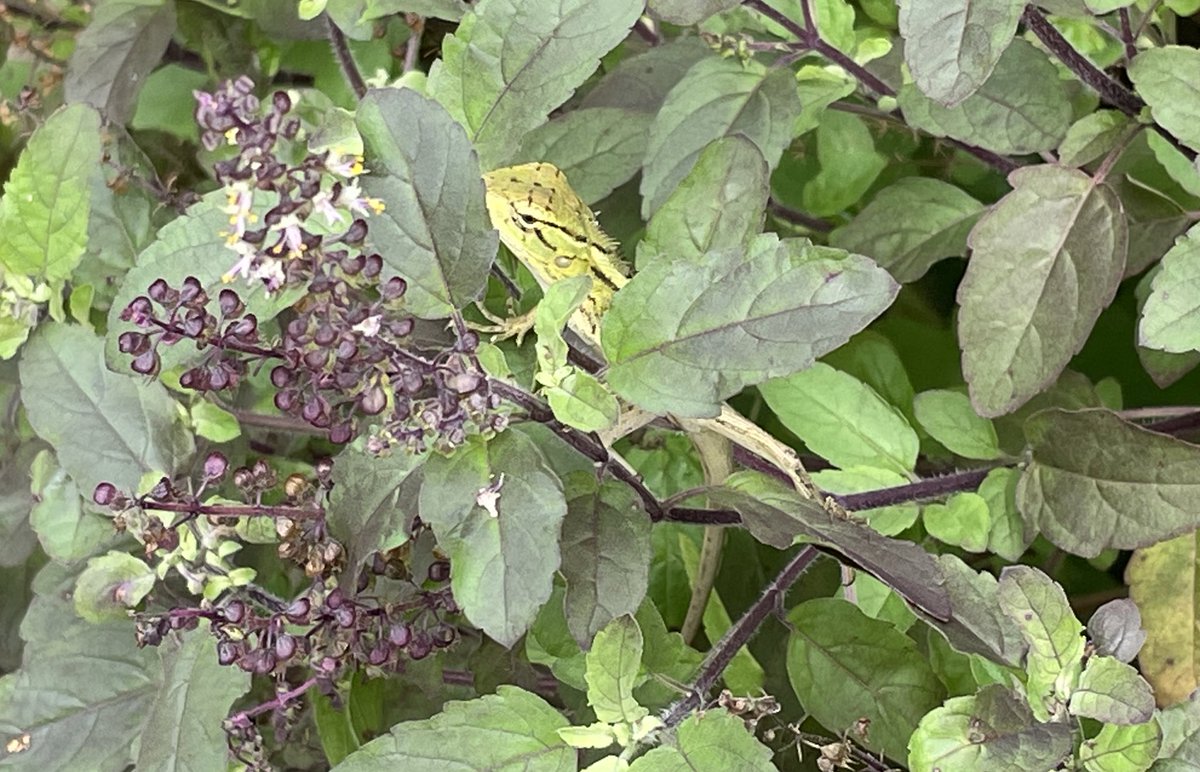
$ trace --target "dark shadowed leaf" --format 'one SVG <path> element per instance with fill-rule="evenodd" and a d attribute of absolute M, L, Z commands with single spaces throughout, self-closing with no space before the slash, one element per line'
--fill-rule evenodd
<path fill-rule="evenodd" d="M 35 597 L 20 627 L 26 646 L 21 669 L 0 679 L 0 735 L 7 740 L 28 734 L 28 749 L 14 755 L 0 746 L 0 765 L 21 769 L 62 772 L 85 769 L 100 772 L 120 772 L 134 765 L 133 748 L 160 689 L 161 670 L 157 651 L 131 646 L 131 632 L 128 618 L 93 625 L 76 616 L 70 598 L 75 579 L 67 570 L 50 563 L 34 581 Z"/>
<path fill-rule="evenodd" d="M 1107 410 L 1064 411 L 1056 409 L 1040 412 L 1025 422 L 1032 460 L 1018 485 L 1017 499 L 1019 511 L 1036 522 L 1042 533 L 1058 546 L 1074 554 L 1092 557 L 1107 548 L 1130 549 L 1149 545 L 1200 526 L 1200 447 L 1132 425 Z"/>
<path fill-rule="evenodd" d="M 573 637 L 585 646 L 601 628 L 620 615 L 636 612 L 647 590 L 650 558 L 650 520 L 642 511 L 629 487 L 610 480 L 579 495 L 569 498 L 567 514 L 562 527 L 562 571 L 567 583 L 564 606 L 567 623 Z"/>
<path fill-rule="evenodd" d="M 224 772 L 227 768 L 227 740 L 222 724 L 233 702 L 250 688 L 250 676 L 235 667 L 218 664 L 216 639 L 206 630 L 200 629 L 167 639 L 157 650 L 162 662 L 162 685 L 149 708 L 146 727 L 141 740 L 137 762 L 137 770 L 172 772 L 183 770 L 191 772 Z"/>
<path fill-rule="evenodd" d="M 193 450 L 193 439 L 182 424 L 177 406 L 160 383 L 114 373 L 104 367 L 101 339 L 80 327 L 51 324 L 40 327 L 25 349 L 20 367 L 23 401 L 31 426 L 55 449 L 60 463 L 87 496 L 99 483 L 107 481 L 126 491 L 135 490 L 143 473 L 154 470 L 167 474 L 178 472 Z"/>
<path fill-rule="evenodd" d="M 342 543 L 347 553 L 347 567 L 351 570 L 359 565 L 374 551 L 386 551 L 399 546 L 408 540 L 408 527 L 417 511 L 415 498 L 419 477 L 414 477 L 426 459 L 425 454 L 417 455 L 398 447 L 387 457 L 375 456 L 353 448 L 347 448 L 335 458 L 333 469 L 334 486 L 326 510 L 326 522 L 332 535 Z"/>
<path fill-rule="evenodd" d="M 484 202 L 484 188 L 476 156 L 462 129 L 440 105 L 410 89 L 375 89 L 366 95 L 357 114 L 357 124 L 362 134 L 371 173 L 363 177 L 363 189 L 386 202 L 386 210 L 371 220 L 371 239 L 383 257 L 389 273 L 402 275 L 409 283 L 406 299 L 410 311 L 424 318 L 443 318 L 471 301 L 482 291 L 499 240 L 488 219 Z"/>
<path fill-rule="evenodd" d="M 83 102 L 94 106 L 115 124 L 124 124 L 132 117 L 138 93 L 147 76 L 158 64 L 175 31 L 176 19 L 174 0 L 107 0 L 97 4 L 94 18 L 79 36 L 68 66 L 64 84 L 66 99 L 69 103 Z"/>
<path fill-rule="evenodd" d="M 1147 637 L 1146 631 L 1142 629 L 1141 616 L 1136 603 L 1129 598 L 1119 598 L 1103 605 L 1092 615 L 1087 624 L 1088 636 L 1100 654 L 1113 657 L 1123 662 L 1132 662 L 1139 652 Z"/>
<path fill-rule="evenodd" d="M 851 603 L 839 599 L 825 598 L 803 602 L 787 615 L 793 631 L 788 643 L 787 668 L 791 685 L 808 713 L 833 733 L 850 732 L 861 717 L 870 719 L 869 735 L 863 744 L 894 758 L 903 758 L 907 742 L 921 716 L 939 705 L 945 692 L 924 657 L 919 653 L 914 642 L 887 622 L 871 619 Z"/>

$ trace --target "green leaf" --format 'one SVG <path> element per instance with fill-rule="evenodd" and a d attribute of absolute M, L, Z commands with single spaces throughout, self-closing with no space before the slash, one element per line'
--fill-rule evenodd
<path fill-rule="evenodd" d="M 971 235 L 973 254 L 958 292 L 959 313 L 958 330 L 963 353 L 963 369 L 977 413 L 987 418 L 1011 412 L 1054 381 L 1088 338 L 1097 317 L 1113 298 L 1126 264 L 1127 230 L 1119 201 L 1111 190 L 1079 171 L 1050 166 L 1033 166 L 1020 168 L 1008 177 L 1013 189 L 975 227 Z"/>
<path fill-rule="evenodd" d="M 1196 515 L 1200 510 L 1200 447 L 1138 427 L 1105 410 L 1064 411 L 1055 409 L 1037 413 L 1025 423 L 1032 461 L 1025 470 L 1017 490 L 1018 507 L 1053 543 L 1074 554 L 1092 558 L 1107 548 L 1130 549 L 1149 545 L 1200 526 Z"/>
<path fill-rule="evenodd" d="M 1178 353 L 1171 353 L 1139 344 L 1135 347 L 1142 366 L 1158 387 L 1165 388 L 1178 380 L 1200 364 L 1200 353 L 1194 350 Z M 1144 329 L 1146 325 L 1145 306 L 1151 295 L 1153 284 L 1165 269 L 1165 260 L 1154 266 L 1139 279 L 1134 290 L 1138 303 L 1138 314 L 1140 321 L 1140 328 Z M 1170 291 L 1157 295 L 1156 301 L 1160 321 L 1165 307 L 1170 305 Z M 1181 270 L 1186 272 L 1183 262 L 1172 256 L 1170 262 L 1177 278 Z M 1177 248 L 1190 252 L 1192 240 L 1185 236 L 1180 239 Z M 1159 327 L 1157 338 L 1173 338 L 1173 331 L 1168 327 Z M 1188 288 L 1187 283 L 1177 283 L 1173 291 L 1187 294 Z M 1186 327 L 1189 314 L 1185 312 L 1179 323 L 1181 327 Z M 1187 336 L 1183 335 L 1175 345 L 1186 345 Z"/>
<path fill-rule="evenodd" d="M 857 378 L 911 418 L 911 407 L 914 396 L 914 391 L 905 366 L 896 347 L 887 337 L 873 330 L 867 330 L 856 335 L 846 344 L 835 350 L 823 358 L 824 362 Z"/>
<path fill-rule="evenodd" d="M 820 117 L 816 133 L 816 154 L 820 170 L 804 186 L 801 199 L 803 208 L 807 213 L 819 216 L 833 216 L 852 206 L 864 196 L 887 165 L 887 159 L 875 149 L 875 142 L 865 124 L 858 116 L 834 110 L 827 110 Z"/>
<path fill-rule="evenodd" d="M 712 57 L 697 62 L 668 94 L 652 125 L 640 190 L 643 197 L 642 214 L 647 220 L 662 205 L 695 164 L 701 152 L 711 141 L 740 133 L 758 147 L 770 168 L 774 169 L 791 138 L 792 124 L 801 111 L 794 80 L 786 68 L 767 68 L 753 60 L 744 66 L 735 60 Z"/>
<path fill-rule="evenodd" d="M 1138 93 L 1148 104 L 1155 122 L 1192 149 L 1200 149 L 1200 75 L 1200 51 L 1187 46 L 1169 45 L 1144 50 L 1133 61 L 1127 72 Z"/>
<path fill-rule="evenodd" d="M 98 547 L 103 547 L 113 541 L 114 531 L 112 521 L 85 510 L 77 485 L 57 463 L 53 453 L 43 450 L 34 460 L 31 471 L 32 483 L 30 490 L 36 502 L 29 514 L 29 523 L 37 533 L 43 549 L 52 560 L 70 564 L 96 554 Z"/>
<path fill-rule="evenodd" d="M 1047 56 L 1031 44 L 1017 38 L 1008 46 L 985 83 L 973 94 L 954 107 L 945 107 L 924 96 L 913 84 L 906 84 L 899 92 L 899 105 L 909 126 L 940 137 L 950 137 L 1000 153 L 1023 154 L 1055 149 L 1064 138 L 1071 122 L 1070 100 L 1056 69 Z"/>
<path fill-rule="evenodd" d="M 851 730 L 862 717 L 870 720 L 868 737 L 851 736 L 869 748 L 902 759 L 908 740 L 921 716 L 940 705 L 943 689 L 925 659 L 918 653 L 915 643 L 888 623 L 871 619 L 847 601 L 825 598 L 807 601 L 792 609 L 787 618 L 794 629 L 788 643 L 787 670 L 792 687 L 807 712 L 831 732 L 839 734 Z"/>
<path fill-rule="evenodd" d="M 24 350 L 20 370 L 23 402 L 32 428 L 55 449 L 60 463 L 85 495 L 90 495 L 98 483 L 107 481 L 128 492 L 134 492 L 143 474 L 152 471 L 170 474 L 180 470 L 193 451 L 193 442 L 182 426 L 177 406 L 160 383 L 107 371 L 102 360 L 101 340 L 81 328 L 51 323 L 40 327 Z"/>
<path fill-rule="evenodd" d="M 138 93 L 146 77 L 159 64 L 176 27 L 175 6 L 173 0 L 108 0 L 97 5 L 91 21 L 78 36 L 64 79 L 65 98 L 68 103 L 87 103 L 101 111 L 108 120 L 117 125 L 125 124 L 132 116 Z"/>
<path fill-rule="evenodd" d="M 758 147 L 740 134 L 715 140 L 702 150 L 693 167 L 647 224 L 646 233 L 639 245 L 639 266 L 643 265 L 646 254 L 653 254 L 655 263 L 676 260 L 700 261 L 708 250 L 745 246 L 760 229 L 769 194 L 769 171 Z"/>
<path fill-rule="evenodd" d="M 1011 562 L 1016 562 L 1036 537 L 1036 531 L 1021 515 L 1016 506 L 1015 495 L 1021 472 L 1011 468 L 998 468 L 990 471 L 978 490 L 979 495 L 983 497 L 988 506 L 991 525 L 987 549 Z"/>
<path fill-rule="evenodd" d="M 643 9 L 640 0 L 564 0 L 558 3 L 533 3 L 510 0 L 481 0 L 463 19 L 455 32 L 443 40 L 442 59 L 431 66 L 427 92 L 444 105 L 453 117 L 465 127 L 486 170 L 505 164 L 521 136 L 542 124 L 551 110 L 562 104 L 595 69 L 598 59 L 623 40 Z"/>
<path fill-rule="evenodd" d="M 417 513 L 414 500 L 419 472 L 428 455 L 411 453 L 401 448 L 386 456 L 376 456 L 349 446 L 335 458 L 332 475 L 334 484 L 326 509 L 326 521 L 330 534 L 342 544 L 346 551 L 346 567 L 353 572 L 375 551 L 387 551 L 403 544 L 409 540 L 409 525 Z"/>
<path fill-rule="evenodd" d="M 250 688 L 250 676 L 236 668 L 219 665 L 217 659 L 217 641 L 207 629 L 184 633 L 181 638 L 169 638 L 157 649 L 164 665 L 162 685 L 148 709 L 147 723 L 141 738 L 136 766 L 138 770 L 173 772 L 182 768 L 196 771 L 224 772 L 226 768 L 227 739 L 221 725 L 233 702 Z"/>
<path fill-rule="evenodd" d="M 1170 707 L 1159 712 L 1157 718 L 1157 722 L 1161 728 L 1162 742 L 1158 756 L 1162 761 L 1159 767 L 1160 771 L 1179 772 L 1195 768 L 1200 762 L 1200 700 L 1183 699 Z"/>
<path fill-rule="evenodd" d="M 36 595 L 20 626 L 26 645 L 21 669 L 0 679 L 0 735 L 7 741 L 28 735 L 28 749 L 14 755 L 0 746 L 0 764 L 7 767 L 53 771 L 94 770 L 98 772 L 120 772 L 135 765 L 133 751 L 142 734 L 149 708 L 160 692 L 159 657 L 155 651 L 132 646 L 130 621 L 126 618 L 93 625 L 76 616 L 70 597 L 75 578 L 54 564 L 48 564 L 33 582 Z"/>
<path fill-rule="evenodd" d="M 830 233 L 830 245 L 872 257 L 901 283 L 913 282 L 923 276 L 933 264 L 947 257 L 965 255 L 967 248 L 967 237 L 983 208 L 980 203 L 957 187 L 933 178 L 906 177 L 879 192 L 851 222 Z"/>
<path fill-rule="evenodd" d="M 981 553 L 987 549 L 991 523 L 988 502 L 976 493 L 963 492 L 952 495 L 944 504 L 934 503 L 925 506 L 922 517 L 926 528 L 930 535 L 942 542 L 959 547 L 968 552 Z"/>
<path fill-rule="evenodd" d="M 442 318 L 472 301 L 481 293 L 497 250 L 498 236 L 491 226 L 484 202 L 484 186 L 474 151 L 464 132 L 441 106 L 410 89 L 374 89 L 361 101 L 356 120 L 363 139 L 370 173 L 362 179 L 363 190 L 385 202 L 386 212 L 371 219 L 371 241 L 377 245 L 390 272 L 407 279 L 406 308 L 422 318 Z"/>
<path fill-rule="evenodd" d="M 642 512 L 635 495 L 629 487 L 613 480 L 606 480 L 597 487 L 567 500 L 567 514 L 562 527 L 562 572 L 566 580 L 564 607 L 567 624 L 575 640 L 584 646 L 604 626 L 621 615 L 635 613 L 647 592 L 651 551 L 649 518 Z"/>
<path fill-rule="evenodd" d="M 561 380 L 545 389 L 545 396 L 556 418 L 567 425 L 585 432 L 594 432 L 608 429 L 616 425 L 620 415 L 620 403 L 603 382 L 588 372 L 573 368 Z"/>
<path fill-rule="evenodd" d="M 919 450 L 919 438 L 899 410 L 885 402 L 873 389 L 850 375 L 819 362 L 806 369 L 785 378 L 778 378 L 762 384 L 759 389 L 768 405 L 784 425 L 802 439 L 810 450 L 842 469 L 858 466 L 883 468 L 904 475 L 911 473 Z"/>
<path fill-rule="evenodd" d="M 1020 664 L 1028 647 L 998 602 L 997 593 L 998 581 L 989 571 L 976 572 L 955 555 L 943 554 L 935 559 L 940 574 L 944 577 L 945 589 L 954 608 L 954 620 L 935 625 L 956 650 L 964 653 L 980 655 L 996 662 L 1012 665 Z"/>
<path fill-rule="evenodd" d="M 967 396 L 959 392 L 939 389 L 923 392 L 914 398 L 913 408 L 917 419 L 925 430 L 936 440 L 953 453 L 971 459 L 990 460 L 1000 457 L 1001 453 L 995 428 L 991 421 L 976 414 Z"/>
<path fill-rule="evenodd" d="M 1013 38 L 1024 3 L 1020 0 L 910 0 L 901 5 L 899 28 L 904 41 L 905 60 L 916 84 L 926 96 L 947 106 L 954 106 L 976 92 L 987 80 Z"/>
<path fill-rule="evenodd" d="M 792 130 L 793 136 L 798 137 L 807 133 L 818 126 L 829 105 L 855 92 L 858 83 L 843 70 L 835 65 L 822 66 L 814 64 L 803 64 L 796 71 L 797 88 L 801 104 L 801 110 L 793 124 Z"/>
<path fill-rule="evenodd" d="M 1042 721 L 1061 714 L 1077 685 L 1081 670 L 1085 644 L 1083 627 L 1075 616 L 1060 585 L 1035 568 L 1020 565 L 1007 567 L 1002 571 L 997 589 L 997 598 L 1001 607 L 1015 625 L 1029 646 L 1025 667 L 1027 675 L 1026 694 L 1035 717 Z"/>
<path fill-rule="evenodd" d="M 591 205 L 605 198 L 620 186 L 629 181 L 641 168 L 652 118 L 650 113 L 615 107 L 600 107 L 575 110 L 558 117 L 525 134 L 517 151 L 510 161 L 514 164 L 539 161 L 552 163 L 564 172 L 581 198 Z"/>
<path fill-rule="evenodd" d="M 731 9 L 739 5 L 739 0 L 647 0 L 647 10 L 657 18 L 669 23 L 679 25 L 690 25 L 699 23 L 714 15 Z"/>
<path fill-rule="evenodd" d="M 586 678 L 588 686 L 588 702 L 595 712 L 597 720 L 611 724 L 635 722 L 647 715 L 648 711 L 637 703 L 632 693 L 637 681 L 643 648 L 643 638 L 637 623 L 631 615 L 624 615 L 616 618 L 597 634 L 586 656 Z"/>
<path fill-rule="evenodd" d="M 1088 772 L 1123 772 L 1149 769 L 1159 755 L 1162 739 L 1158 722 L 1152 721 L 1127 727 L 1113 724 L 1103 726 L 1097 736 L 1082 743 L 1079 754 L 1084 769 Z"/>
<path fill-rule="evenodd" d="M 1072 752 L 1073 728 L 1066 723 L 1042 723 L 1035 720 L 1027 705 L 1001 685 L 987 685 L 976 695 L 953 698 L 923 717 L 909 744 L 908 765 L 915 772 L 928 772 L 932 770 L 984 769 L 1053 770 Z"/>
<path fill-rule="evenodd" d="M 772 751 L 747 731 L 742 720 L 723 709 L 695 712 L 680 724 L 673 737 L 668 736 L 662 745 L 635 759 L 629 766 L 630 772 L 724 772 L 731 770 L 750 772 L 772 772 L 777 768 L 771 763 Z"/>
<path fill-rule="evenodd" d="M 90 559 L 86 569 L 81 573 L 74 592 L 75 611 L 89 622 L 96 623 L 107 620 L 128 618 L 128 610 L 137 606 L 153 587 L 156 580 L 154 570 L 143 561 L 123 552 L 111 551 L 106 554 Z"/>
<path fill-rule="evenodd" d="M 1129 725 L 1146 723 L 1153 717 L 1155 706 L 1154 695 L 1150 686 L 1133 667 L 1112 657 L 1096 655 L 1089 658 L 1079 680 L 1078 686 L 1070 695 L 1069 710 L 1072 715 L 1096 719 L 1107 724 Z"/>
<path fill-rule="evenodd" d="M 100 115 L 87 105 L 71 105 L 57 110 L 33 133 L 4 186 L 4 194 L 0 201 L 0 268 L 37 280 L 58 281 L 69 278 L 85 252 L 90 206 L 89 180 L 100 164 Z"/>
<path fill-rule="evenodd" d="M 539 383 L 556 418 L 564 424 L 585 432 L 602 431 L 615 425 L 620 415 L 620 405 L 610 390 L 593 375 L 568 364 L 568 346 L 562 335 L 563 328 L 588 295 L 592 280 L 587 274 L 554 282 L 544 290 L 543 300 L 537 306 L 534 324 L 537 340 L 535 348 L 538 370 L 534 380 Z"/>
<path fill-rule="evenodd" d="M 762 234 L 747 249 L 709 252 L 702 262 L 655 263 L 647 267 L 617 294 L 604 322 L 602 342 L 609 363 L 609 383 L 622 396 L 648 410 L 694 417 L 716 416 L 724 399 L 749 385 L 803 369 L 861 329 L 889 305 L 898 288 L 888 275 L 866 258 L 796 240 L 780 241 L 774 234 Z"/>
<path fill-rule="evenodd" d="M 221 279 L 238 258 L 228 246 L 225 233 L 229 226 L 229 216 L 225 211 L 228 195 L 224 190 L 217 190 L 206 195 L 182 215 L 160 229 L 154 241 L 138 255 L 137 264 L 122 279 L 108 314 L 108 332 L 105 338 L 105 360 L 110 368 L 121 373 L 130 373 L 130 357 L 120 352 L 118 342 L 121 332 L 140 330 L 133 322 L 120 320 L 121 313 L 135 297 L 145 295 L 150 284 L 160 277 L 177 289 L 186 277 L 193 276 L 199 280 L 210 299 L 207 310 L 215 316 L 219 314 L 219 291 L 229 285 Z M 305 292 L 304 287 L 268 294 L 263 281 L 233 285 L 249 313 L 254 314 L 261 325 L 298 300 Z M 158 348 L 163 371 L 194 363 L 203 355 L 193 344 Z M 257 196 L 253 212 L 261 218 L 274 202 L 274 196 Z"/>
<path fill-rule="evenodd" d="M 1138 344 L 1151 349 L 1177 354 L 1200 350 L 1200 296 L 1195 289 L 1200 275 L 1196 266 L 1200 264 L 1200 230 L 1194 227 L 1181 237 L 1162 259 L 1161 268 L 1153 278 L 1142 311 L 1138 329 Z"/>
<path fill-rule="evenodd" d="M 1118 110 L 1098 110 L 1089 114 L 1072 124 L 1058 149 L 1059 163 L 1065 166 L 1079 167 L 1098 159 L 1113 150 L 1130 127 L 1130 119 Z"/>
<path fill-rule="evenodd" d="M 232 441 L 241 435 L 241 430 L 237 418 L 232 414 L 212 402 L 202 401 L 192 406 L 190 410 L 191 421 L 197 435 L 213 442 L 219 443 Z"/>
<path fill-rule="evenodd" d="M 539 448 L 520 431 L 510 430 L 486 442 L 477 437 L 449 457 L 433 456 L 426 462 L 419 502 L 421 519 L 432 527 L 441 548 L 450 554 L 452 565 L 452 590 L 470 621 L 500 643 L 510 647 L 524 633 L 552 592 L 553 576 L 560 564 L 558 540 L 561 524 L 567 509 L 560 481 L 548 468 Z"/>
<path fill-rule="evenodd" d="M 368 743 L 333 768 L 337 772 L 379 772 L 383 770 L 407 768 L 484 769 L 521 769 L 530 772 L 558 772 L 575 768 L 576 751 L 558 737 L 557 730 L 568 725 L 567 721 L 540 697 L 514 686 L 501 685 L 495 694 L 468 701 L 448 702 L 442 712 L 427 720 L 402 722 L 392 727 L 391 732 Z"/>
<path fill-rule="evenodd" d="M 366 0 L 365 8 L 362 13 L 361 20 L 368 21 L 401 13 L 413 13 L 423 16 L 453 21 L 459 21 L 471 8 L 469 0 Z"/>

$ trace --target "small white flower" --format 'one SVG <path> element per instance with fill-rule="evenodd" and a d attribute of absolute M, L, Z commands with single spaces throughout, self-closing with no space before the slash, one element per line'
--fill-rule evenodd
<path fill-rule="evenodd" d="M 353 326 L 353 330 L 360 333 L 369 338 L 377 335 L 381 327 L 381 315 L 375 315 L 365 319 L 361 322 Z"/>
<path fill-rule="evenodd" d="M 501 494 L 501 489 L 504 483 L 504 473 L 500 473 L 498 479 L 478 491 L 476 497 L 476 503 L 486 511 L 494 518 L 498 518 L 500 513 L 498 507 Z"/>

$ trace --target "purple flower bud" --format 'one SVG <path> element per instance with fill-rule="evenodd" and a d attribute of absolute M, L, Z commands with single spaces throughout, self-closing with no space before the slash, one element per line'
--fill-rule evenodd
<path fill-rule="evenodd" d="M 118 491 L 114 485 L 108 482 L 103 482 L 95 487 L 93 494 L 93 499 L 95 503 L 101 506 L 108 506 L 117 497 Z"/>
<path fill-rule="evenodd" d="M 394 300 L 403 296 L 407 288 L 407 283 L 403 278 L 396 276 L 385 282 L 380 291 L 384 299 L 389 300 Z"/>
<path fill-rule="evenodd" d="M 295 600 L 289 605 L 285 613 L 289 621 L 298 624 L 302 624 L 308 622 L 311 611 L 311 602 L 306 598 L 301 597 Z"/>
<path fill-rule="evenodd" d="M 160 365 L 160 360 L 155 350 L 151 349 L 136 357 L 131 364 L 131 368 L 136 372 L 145 375 L 154 375 L 158 373 Z"/>
<path fill-rule="evenodd" d="M 351 424 L 347 423 L 343 423 L 332 427 L 329 431 L 328 438 L 331 443 L 339 445 L 345 444 L 351 440 L 353 435 L 353 429 Z"/>
<path fill-rule="evenodd" d="M 297 647 L 296 639 L 292 636 L 288 634 L 282 634 L 275 640 L 275 656 L 280 660 L 289 660 L 295 652 Z"/>
<path fill-rule="evenodd" d="M 232 317 L 241 314 L 244 309 L 244 306 L 237 292 L 227 288 L 220 291 L 218 298 L 221 312 L 224 317 Z"/>
<path fill-rule="evenodd" d="M 344 604 L 345 598 L 343 593 L 340 588 L 336 588 L 327 595 L 325 602 L 326 607 L 332 610 L 335 610 L 339 608 Z"/>
<path fill-rule="evenodd" d="M 235 625 L 240 624 L 245 618 L 247 609 L 243 601 L 235 599 L 228 602 L 223 608 L 223 614 L 226 621 Z"/>
<path fill-rule="evenodd" d="M 383 665 L 388 659 L 390 655 L 390 650 L 387 645 L 381 643 L 372 648 L 368 655 L 368 663 L 375 666 Z"/>
<path fill-rule="evenodd" d="M 218 651 L 218 661 L 220 665 L 225 666 L 231 665 L 237 659 L 239 652 L 239 648 L 236 643 L 229 641 L 223 641 L 218 644 L 217 653 Z"/>
<path fill-rule="evenodd" d="M 225 475 L 228 465 L 228 461 L 224 454 L 214 451 L 207 456 L 204 463 L 204 474 L 206 479 L 213 480 L 219 479 Z"/>
<path fill-rule="evenodd" d="M 130 321 L 140 327 L 145 327 L 150 325 L 151 321 L 154 317 L 153 307 L 150 299 L 144 296 L 138 296 L 121 312 L 121 319 L 124 321 Z"/>
<path fill-rule="evenodd" d="M 148 288 L 148 293 L 151 299 L 161 304 L 166 305 L 174 303 L 179 296 L 164 279 L 160 278 L 154 281 Z"/>
<path fill-rule="evenodd" d="M 119 350 L 123 353 L 137 355 L 144 353 L 150 342 L 148 336 L 144 334 L 130 331 L 121 334 L 118 339 Z"/>
<path fill-rule="evenodd" d="M 391 626 L 388 632 L 388 638 L 389 642 L 398 647 L 403 647 L 407 645 L 411 638 L 411 631 L 408 625 L 404 623 L 399 623 Z"/>

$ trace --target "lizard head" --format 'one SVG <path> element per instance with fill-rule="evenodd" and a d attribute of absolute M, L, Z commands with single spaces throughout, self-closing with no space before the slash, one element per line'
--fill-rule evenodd
<path fill-rule="evenodd" d="M 503 242 L 529 269 L 543 286 L 561 279 L 594 273 L 597 255 L 616 257 L 616 246 L 600 227 L 591 210 L 570 187 L 562 171 L 550 163 L 532 163 L 495 170 L 484 175 L 489 215 Z"/>

